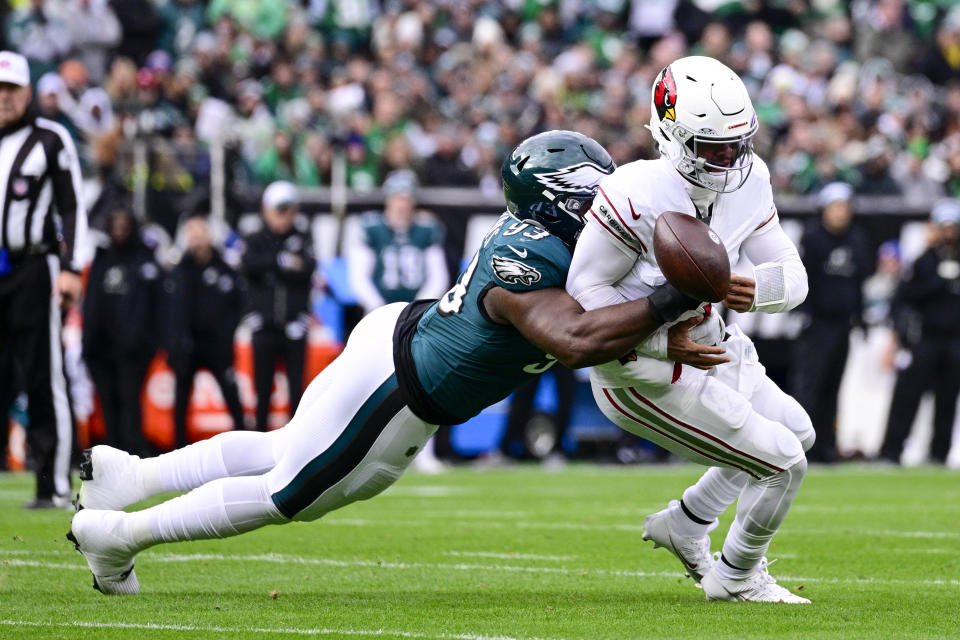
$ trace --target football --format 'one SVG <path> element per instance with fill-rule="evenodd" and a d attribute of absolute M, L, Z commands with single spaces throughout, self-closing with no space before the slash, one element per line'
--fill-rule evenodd
<path fill-rule="evenodd" d="M 718 302 L 724 299 L 729 289 L 731 271 L 727 252 L 718 235 L 704 223 L 692 216 L 668 210 L 658 217 L 654 231 L 654 252 L 658 265 L 668 281 L 684 293 L 699 300 L 707 302 Z"/>

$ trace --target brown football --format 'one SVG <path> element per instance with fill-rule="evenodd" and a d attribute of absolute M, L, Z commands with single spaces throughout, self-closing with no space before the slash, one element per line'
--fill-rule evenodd
<path fill-rule="evenodd" d="M 729 289 L 731 272 L 727 252 L 718 235 L 705 224 L 693 216 L 669 210 L 658 217 L 654 231 L 654 252 L 659 268 L 670 283 L 689 296 L 705 302 L 718 302 L 724 299 Z"/>

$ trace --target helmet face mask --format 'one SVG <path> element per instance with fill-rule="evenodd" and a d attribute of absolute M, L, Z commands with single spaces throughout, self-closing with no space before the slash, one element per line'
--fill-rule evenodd
<path fill-rule="evenodd" d="M 748 94 L 741 80 L 723 64 L 711 58 L 693 56 L 678 60 L 662 70 L 655 81 L 653 88 L 650 130 L 662 156 L 667 157 L 684 177 L 693 184 L 720 193 L 730 193 L 740 188 L 750 175 L 753 159 L 752 141 L 758 129 L 758 122 Z"/>
<path fill-rule="evenodd" d="M 583 216 L 590 207 L 601 180 L 615 170 L 615 164 L 602 146 L 587 136 L 570 131 L 554 130 L 535 135 L 522 142 L 504 162 L 501 172 L 508 211 L 522 219 L 531 219 L 556 236 L 572 249 L 585 223 Z"/>
<path fill-rule="evenodd" d="M 748 139 L 744 136 L 731 139 L 714 138 L 696 134 L 687 138 L 684 144 L 684 158 L 681 164 L 684 168 L 690 167 L 689 172 L 677 167 L 690 181 L 697 185 L 719 193 L 729 193 L 737 190 L 745 183 L 752 169 L 753 159 L 752 133 Z"/>

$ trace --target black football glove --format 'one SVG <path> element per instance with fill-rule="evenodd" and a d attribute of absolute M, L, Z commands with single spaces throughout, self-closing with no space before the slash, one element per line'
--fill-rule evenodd
<path fill-rule="evenodd" d="M 700 306 L 701 302 L 685 294 L 668 282 L 653 290 L 647 297 L 652 318 L 662 324 L 676 320 L 685 311 L 694 310 Z"/>

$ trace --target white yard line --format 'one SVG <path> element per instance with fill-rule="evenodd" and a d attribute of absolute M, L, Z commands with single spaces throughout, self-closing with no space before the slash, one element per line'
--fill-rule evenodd
<path fill-rule="evenodd" d="M 402 485 L 388 489 L 383 496 L 422 498 L 442 498 L 454 496 L 458 497 L 471 494 L 476 495 L 476 492 L 466 488 L 450 486 L 436 485 L 414 485 L 410 486 Z"/>
<path fill-rule="evenodd" d="M 960 532 L 941 532 L 917 530 L 861 529 L 856 529 L 838 525 L 837 527 L 828 529 L 824 528 L 811 529 L 807 528 L 796 528 L 786 527 L 779 534 L 784 535 L 814 535 L 821 536 L 826 534 L 833 535 L 849 533 L 853 535 L 910 538 L 931 539 L 960 539 Z"/>
<path fill-rule="evenodd" d="M 531 560 L 540 561 L 567 561 L 576 559 L 578 556 L 564 555 L 546 555 L 530 554 L 511 552 L 480 552 L 458 551 L 444 551 L 443 555 L 459 557 L 473 557 L 503 559 Z"/>
<path fill-rule="evenodd" d="M 454 563 L 414 563 L 365 560 L 340 560 L 328 558 L 311 558 L 286 554 L 231 555 L 212 553 L 182 554 L 146 553 L 141 556 L 145 562 L 176 563 L 185 563 L 201 561 L 220 561 L 263 562 L 289 565 L 294 564 L 339 567 L 358 567 L 400 570 L 483 571 L 555 574 L 582 576 L 606 576 L 640 578 L 682 578 L 681 574 L 669 571 L 653 572 L 626 570 L 609 570 L 589 568 L 545 567 L 528 567 L 509 565 Z M 960 587 L 960 579 L 939 579 L 915 580 L 892 578 L 849 577 L 845 578 L 815 577 L 779 575 L 778 579 L 782 581 L 819 583 L 919 585 Z M 56 569 L 85 569 L 85 566 L 29 560 L 7 559 L 0 558 L 0 565 L 37 567 Z"/>
<path fill-rule="evenodd" d="M 801 528 L 788 526 L 781 531 L 780 535 L 820 535 L 829 534 L 833 535 L 847 533 L 856 535 L 938 539 L 960 539 L 960 532 L 942 532 L 917 530 L 855 529 L 839 525 L 835 528 Z M 482 522 L 485 528 L 505 528 L 592 531 L 631 532 L 643 532 L 642 524 L 590 524 L 567 522 L 544 522 L 503 520 L 491 519 Z M 325 521 L 327 525 L 364 527 L 369 526 L 381 527 L 388 526 L 401 526 L 422 527 L 424 522 L 417 520 L 404 520 L 348 518 L 333 518 Z M 472 527 L 477 526 L 478 522 L 466 521 L 448 521 L 447 525 Z"/>
<path fill-rule="evenodd" d="M 394 637 L 445 640 L 550 640 L 542 638 L 518 638 L 502 635 L 493 636 L 476 634 L 435 634 L 384 629 L 374 629 L 368 630 L 344 628 L 280 628 L 258 627 L 234 627 L 149 623 L 96 622 L 92 621 L 52 622 L 15 620 L 0 620 L 0 625 L 18 627 L 63 628 L 122 629 L 176 631 L 191 632 L 236 634 L 241 633 L 299 635 L 330 635 L 372 637 Z"/>
<path fill-rule="evenodd" d="M 56 563 L 31 560 L 7 559 L 0 558 L 0 567 L 7 566 L 14 566 L 31 567 L 55 569 L 82 570 L 89 570 L 86 565 L 62 563 Z"/>
<path fill-rule="evenodd" d="M 779 575 L 775 578 L 781 583 L 787 581 L 835 584 L 867 584 L 890 585 L 902 585 L 943 586 L 960 587 L 960 580 L 956 579 L 935 579 L 915 580 L 891 578 L 874 578 L 866 577 L 844 578 L 820 578 L 797 576 L 783 575 Z"/>
<path fill-rule="evenodd" d="M 497 565 L 458 563 L 395 562 L 370 560 L 339 560 L 328 558 L 312 558 L 283 554 L 262 554 L 241 556 L 217 554 L 145 554 L 146 557 L 162 562 L 182 562 L 220 560 L 227 561 L 232 560 L 255 561 L 283 564 L 298 564 L 343 567 L 363 567 L 387 569 L 414 570 L 485 571 L 529 573 L 545 573 L 567 575 L 582 575 L 641 577 L 664 577 L 675 578 L 682 576 L 675 572 L 653 572 L 583 568 L 551 567 L 532 567 L 509 565 Z"/>
<path fill-rule="evenodd" d="M 431 520 L 436 519 L 441 519 L 448 520 L 451 516 L 459 518 L 491 520 L 508 520 L 516 518 L 529 518 L 531 514 L 525 511 L 509 511 L 473 509 L 465 509 L 445 510 L 441 508 L 437 509 L 431 507 L 430 512 L 422 512 L 418 513 L 418 517 Z"/>
<path fill-rule="evenodd" d="M 793 505 L 790 509 L 790 513 L 837 513 L 841 514 L 851 512 L 877 513 L 881 512 L 888 513 L 893 512 L 898 513 L 916 510 L 931 511 L 930 504 L 923 502 L 900 504 L 866 504 L 852 505 L 848 504 L 836 505 L 809 505 L 805 504 Z M 935 508 L 938 513 L 945 511 L 955 511 L 960 510 L 960 505 L 938 503 Z"/>
<path fill-rule="evenodd" d="M 446 521 L 449 525 L 474 527 L 481 524 L 485 528 L 499 528 L 546 529 L 592 531 L 620 531 L 643 532 L 643 525 L 612 524 L 596 524 L 598 525 L 564 522 L 539 522 L 492 519 L 485 519 L 481 522 L 467 521 Z M 387 525 L 423 527 L 423 520 L 373 520 L 353 518 L 341 518 L 326 520 L 326 524 L 338 526 L 371 526 L 382 527 Z"/>

